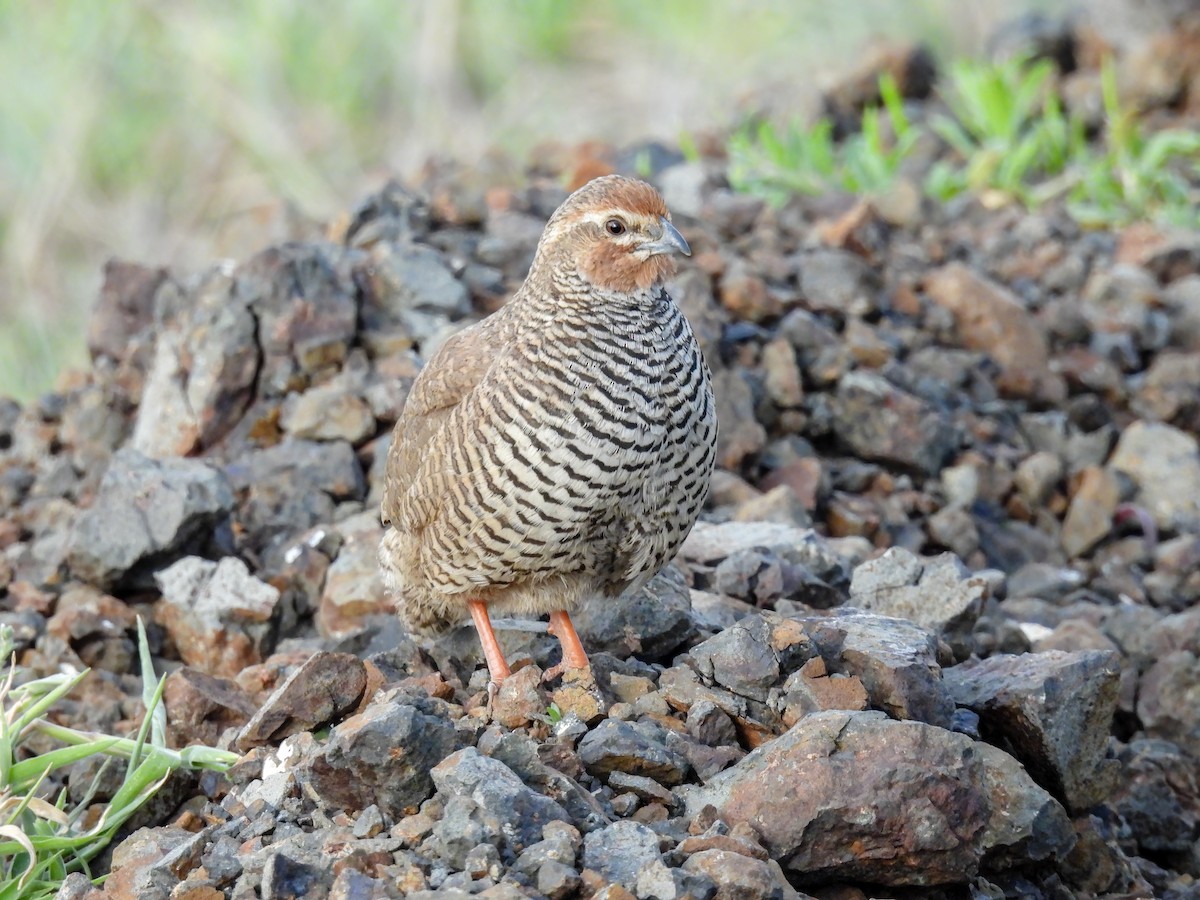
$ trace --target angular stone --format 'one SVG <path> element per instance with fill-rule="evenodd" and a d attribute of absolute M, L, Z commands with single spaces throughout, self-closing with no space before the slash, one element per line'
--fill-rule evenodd
<path fill-rule="evenodd" d="M 272 447 L 247 452 L 226 466 L 225 472 L 239 497 L 237 518 L 247 533 L 251 547 L 260 549 L 298 534 L 315 525 L 333 521 L 336 505 L 343 500 L 362 500 L 366 487 L 361 466 L 351 446 L 344 441 L 314 442 L 288 439 Z"/>
<path fill-rule="evenodd" d="M 174 738 L 172 746 L 184 746 L 194 743 L 215 746 L 226 728 L 242 726 L 255 713 L 256 703 L 232 680 L 214 677 L 191 667 L 184 666 L 166 676 L 163 697 L 168 727 Z"/>
<path fill-rule="evenodd" d="M 1118 766 L 1117 761 L 1104 758 L 1119 693 L 1119 655 L 1107 651 L 1052 652 L 994 656 L 953 667 L 944 672 L 945 683 L 957 703 L 973 710 L 980 716 L 980 732 L 985 739 L 1015 755 L 1037 781 L 1077 814 L 1103 801 L 1114 787 Z"/>
<path fill-rule="evenodd" d="M 1136 421 L 1124 430 L 1109 461 L 1109 466 L 1128 475 L 1139 488 L 1136 502 L 1146 507 L 1161 528 L 1174 531 L 1200 530 L 1200 448 L 1195 437 L 1169 425 Z"/>
<path fill-rule="evenodd" d="M 852 611 L 822 619 L 805 619 L 797 620 L 818 647 L 828 669 L 833 673 L 857 676 L 865 687 L 873 706 L 884 710 L 897 719 L 912 719 L 948 728 L 954 712 L 954 704 L 943 682 L 937 654 L 937 640 L 933 634 L 908 621 Z"/>
<path fill-rule="evenodd" d="M 274 637 L 271 624 L 280 595 L 277 589 L 255 578 L 240 559 L 228 556 L 217 563 L 195 557 L 186 557 L 154 576 L 163 596 L 156 608 L 156 618 L 167 630 L 185 663 L 208 674 L 233 677 L 248 666 L 263 661 Z"/>
<path fill-rule="evenodd" d="M 1151 665 L 1140 679 L 1136 711 L 1148 736 L 1173 741 L 1194 759 L 1200 759 L 1200 712 L 1195 701 L 1200 689 L 1200 657 L 1197 653 L 1182 649 L 1166 653 Z"/>
<path fill-rule="evenodd" d="M 707 849 L 691 853 L 682 864 L 683 870 L 704 873 L 718 886 L 715 900 L 800 900 L 809 896 L 798 893 L 787 880 L 778 863 L 773 860 L 764 860 L 723 849 Z"/>
<path fill-rule="evenodd" d="M 766 431 L 755 417 L 754 398 L 748 382 L 740 370 L 721 370 L 713 373 L 713 383 L 718 421 L 724 423 L 718 435 L 717 459 L 719 466 L 736 471 L 746 459 L 755 455 L 765 446 L 767 438 Z"/>
<path fill-rule="evenodd" d="M 499 824 L 506 848 L 516 855 L 543 838 L 544 827 L 552 821 L 570 823 L 570 817 L 558 803 L 533 791 L 503 762 L 482 755 L 474 748 L 469 747 L 450 755 L 432 769 L 432 777 L 440 793 L 449 797 L 467 799 L 486 815 Z"/>
<path fill-rule="evenodd" d="M 1089 467 L 1080 472 L 1078 485 L 1072 497 L 1062 528 L 1061 541 L 1064 550 L 1071 559 L 1086 553 L 1111 532 L 1113 515 L 1120 501 L 1120 485 L 1114 472 L 1107 468 Z"/>
<path fill-rule="evenodd" d="M 1015 295 L 959 262 L 953 262 L 926 275 L 925 288 L 929 297 L 954 315 L 963 346 L 988 353 L 999 365 L 1002 371 L 997 385 L 1007 394 L 1052 403 L 1060 402 L 1066 398 L 1066 387 L 1061 378 L 1050 371 L 1048 343 L 1043 329 Z"/>
<path fill-rule="evenodd" d="M 262 359 L 256 339 L 258 324 L 244 301 L 234 300 L 235 281 L 227 272 L 213 270 L 188 294 L 175 297 L 163 321 L 157 324 L 158 333 L 131 439 L 131 447 L 153 458 L 184 456 L 212 445 L 229 431 L 250 405 Z"/>
<path fill-rule="evenodd" d="M 274 743 L 301 731 L 311 731 L 323 725 L 336 721 L 359 704 L 367 684 L 366 670 L 362 661 L 352 654 L 318 651 L 295 670 L 259 708 L 237 737 L 234 745 L 243 752 L 265 743 Z"/>
<path fill-rule="evenodd" d="M 980 613 L 989 588 L 983 578 L 973 576 L 953 554 L 943 554 L 931 559 L 921 559 L 903 548 L 893 547 L 877 558 L 863 563 L 853 570 L 850 588 L 850 604 L 884 616 L 907 619 L 940 635 L 957 635 L 969 633 Z"/>
<path fill-rule="evenodd" d="M 690 594 L 683 574 L 675 565 L 668 565 L 637 592 L 624 595 L 617 599 L 595 598 L 571 615 L 580 637 L 591 652 L 604 651 L 621 658 L 632 656 L 648 661 L 666 659 L 696 635 L 696 628 L 691 616 Z"/>
<path fill-rule="evenodd" d="M 171 459 L 162 461 L 150 459 L 135 450 L 123 449 L 114 456 L 92 505 L 80 515 L 71 532 L 68 545 L 68 564 L 76 575 L 101 587 L 110 587 L 128 580 L 142 586 L 150 584 L 148 573 L 190 544 L 210 541 L 215 527 L 231 511 L 235 500 L 229 483 L 220 471 L 199 460 Z"/>
<path fill-rule="evenodd" d="M 376 508 L 339 522 L 336 530 L 342 537 L 341 545 L 327 571 L 322 587 L 315 621 L 319 632 L 324 637 L 340 638 L 362 630 L 365 618 L 393 611 L 393 602 L 387 594 L 379 570 L 378 549 L 383 530 Z"/>
<path fill-rule="evenodd" d="M 454 751 L 457 742 L 453 725 L 440 715 L 425 712 L 413 705 L 397 705 L 393 702 L 378 702 L 336 726 L 322 752 L 308 763 L 309 775 L 315 790 L 326 806 L 356 812 L 374 803 L 386 817 L 397 819 L 415 812 L 418 805 L 432 794 L 434 787 L 431 769 Z"/>
<path fill-rule="evenodd" d="M 375 418 L 366 402 L 351 389 L 336 383 L 329 383 L 313 387 L 301 394 L 290 395 L 284 403 L 280 415 L 280 425 L 283 431 L 295 438 L 318 440 L 344 440 L 355 445 L 374 435 L 376 424 Z"/>
<path fill-rule="evenodd" d="M 944 411 L 897 387 L 878 374 L 854 371 L 841 378 L 832 405 L 833 429 L 838 438 L 854 453 L 862 458 L 915 470 L 930 475 L 935 474 L 959 443 L 958 430 Z"/>
<path fill-rule="evenodd" d="M 780 738 L 767 743 L 687 797 L 688 815 L 697 816 L 705 805 L 713 805 L 725 821 L 751 821 L 772 858 L 802 879 L 861 881 L 889 885 L 930 885 L 963 883 L 989 868 L 1005 868 L 1015 852 L 1024 860 L 1052 861 L 1063 857 L 1075 842 L 1070 822 L 1062 808 L 1008 754 L 959 734 L 916 722 L 895 722 L 876 712 L 822 712 L 804 718 Z"/>
<path fill-rule="evenodd" d="M 643 866 L 662 861 L 658 836 L 647 826 L 627 820 L 617 822 L 607 827 L 587 834 L 584 839 L 582 862 L 585 869 L 590 869 L 600 874 L 606 881 L 618 884 L 630 891 L 636 890 L 638 876 Z"/>
<path fill-rule="evenodd" d="M 668 746 L 661 727 L 647 723 L 636 724 L 607 718 L 585 736 L 579 744 L 579 755 L 584 765 L 591 774 L 601 776 L 617 771 L 651 778 L 663 785 L 681 784 L 689 769 L 686 758 Z"/>

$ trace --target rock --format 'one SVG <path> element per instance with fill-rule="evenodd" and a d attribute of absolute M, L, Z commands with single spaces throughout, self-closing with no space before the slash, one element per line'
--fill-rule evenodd
<path fill-rule="evenodd" d="M 1164 655 L 1152 664 L 1140 679 L 1136 711 L 1147 736 L 1174 741 L 1193 759 L 1200 758 L 1200 713 L 1194 701 L 1200 688 L 1200 656 L 1188 650 L 1175 650 Z"/>
<path fill-rule="evenodd" d="M 160 325 L 131 440 L 131 447 L 153 458 L 183 456 L 213 444 L 233 427 L 251 402 L 255 379 L 262 361 L 255 337 L 258 324 L 244 303 L 231 303 L 232 279 L 224 273 L 212 272 L 189 296 L 177 298 L 178 312 Z"/>
<path fill-rule="evenodd" d="M 439 254 L 431 247 L 416 244 L 400 245 L 381 243 L 372 248 L 369 275 L 372 288 L 363 309 L 364 324 L 367 332 L 398 332 L 419 343 L 428 339 L 453 319 L 459 319 L 470 312 L 470 299 L 465 286 L 454 277 Z"/>
<path fill-rule="evenodd" d="M 294 536 L 317 524 L 333 522 L 337 503 L 348 500 L 361 500 L 365 495 L 365 482 L 361 466 L 349 444 L 342 441 L 320 442 L 286 440 L 276 445 L 260 450 L 251 450 L 227 466 L 225 471 L 239 498 L 236 518 L 249 537 L 251 547 L 261 549 Z"/>
<path fill-rule="evenodd" d="M 582 858 L 583 867 L 599 874 L 605 881 L 618 884 L 630 891 L 636 890 L 639 873 L 644 866 L 661 862 L 658 836 L 647 826 L 631 821 L 621 821 L 585 835 Z"/>
<path fill-rule="evenodd" d="M 660 726 L 645 722 L 636 724 L 607 718 L 584 737 L 579 746 L 579 756 L 589 773 L 598 776 L 605 776 L 617 771 L 651 778 L 661 784 L 671 786 L 681 784 L 689 769 L 687 759 L 669 746 Z"/>
<path fill-rule="evenodd" d="M 146 267 L 136 263 L 113 259 L 105 263 L 102 288 L 92 311 L 88 326 L 87 345 L 93 360 L 106 357 L 118 362 L 141 356 L 138 362 L 142 368 L 147 364 L 147 351 L 154 338 L 146 333 L 153 322 L 155 297 L 159 289 L 170 278 L 166 269 Z"/>
<path fill-rule="evenodd" d="M 257 707 L 252 698 L 239 688 L 234 681 L 209 675 L 196 669 L 185 666 L 167 674 L 163 697 L 169 731 L 174 737 L 172 746 L 184 746 L 194 743 L 215 746 L 227 728 L 240 727 L 254 714 Z"/>
<path fill-rule="evenodd" d="M 765 371 L 764 384 L 768 395 L 779 407 L 792 408 L 799 407 L 804 399 L 804 390 L 794 348 L 785 338 L 779 337 L 770 341 L 763 346 L 762 355 L 762 364 Z"/>
<path fill-rule="evenodd" d="M 845 316 L 860 317 L 877 310 L 879 286 L 877 273 L 858 255 L 842 250 L 821 248 L 803 255 L 798 261 L 800 291 L 809 309 L 821 312 L 833 312 Z"/>
<path fill-rule="evenodd" d="M 917 722 L 895 722 L 878 713 L 823 712 L 803 718 L 783 736 L 761 747 L 687 797 L 688 814 L 695 817 L 705 805 L 713 805 L 724 820 L 751 822 L 771 856 L 803 882 L 849 880 L 896 886 L 964 883 L 980 872 L 1004 870 L 1015 858 L 1050 862 L 1063 857 L 1075 842 L 1069 819 L 1054 799 L 1031 780 L 1011 756 L 967 737 Z M 779 803 L 780 796 L 791 796 L 794 802 Z M 803 793 L 793 791 L 796 784 L 806 785 Z"/>
<path fill-rule="evenodd" d="M 756 419 L 754 413 L 754 398 L 749 385 L 741 372 L 736 370 L 718 370 L 713 373 L 713 384 L 718 422 L 728 423 L 718 433 L 717 461 L 720 466 L 736 471 L 746 459 L 758 453 L 766 445 L 766 431 Z"/>
<path fill-rule="evenodd" d="M 185 663 L 211 675 L 234 677 L 247 666 L 263 661 L 274 640 L 272 621 L 280 595 L 277 589 L 256 579 L 240 559 L 228 556 L 217 563 L 195 557 L 186 557 L 153 576 L 163 595 L 156 608 L 156 618 L 166 629 Z"/>
<path fill-rule="evenodd" d="M 1040 451 L 1032 454 L 1022 461 L 1014 473 L 1014 483 L 1024 499 L 1033 507 L 1042 506 L 1050 497 L 1064 473 L 1062 462 L 1056 454 Z"/>
<path fill-rule="evenodd" d="M 904 549 L 893 547 L 877 558 L 863 563 L 854 569 L 850 587 L 850 604 L 884 616 L 907 619 L 942 636 L 969 634 L 982 609 L 988 590 L 984 579 L 972 576 L 953 554 L 944 554 L 925 561 Z"/>
<path fill-rule="evenodd" d="M 956 702 L 980 714 L 980 732 L 985 739 L 1015 756 L 1041 785 L 1063 801 L 1069 810 L 1079 813 L 1103 801 L 1114 787 L 1119 764 L 1104 757 L 1118 697 L 1119 656 L 1106 651 L 1052 652 L 1018 655 L 1000 655 L 956 666 L 944 672 L 945 682 Z"/>
<path fill-rule="evenodd" d="M 258 709 L 236 739 L 235 746 L 243 752 L 266 743 L 274 743 L 301 731 L 311 731 L 339 719 L 359 704 L 367 684 L 366 670 L 361 660 L 350 654 L 319 651 L 310 657 L 291 674 Z"/>
<path fill-rule="evenodd" d="M 130 607 L 115 598 L 87 585 L 73 583 L 66 588 L 58 599 L 54 614 L 44 624 L 46 632 L 70 644 L 82 662 L 91 667 L 118 673 L 130 671 L 136 648 L 129 636 L 136 626 L 136 615 Z"/>
<path fill-rule="evenodd" d="M 675 565 L 668 565 L 640 590 L 616 599 L 599 598 L 585 604 L 572 617 L 581 638 L 590 651 L 605 651 L 622 658 L 634 655 L 646 661 L 666 659 L 694 637 L 696 632 L 692 619 L 690 595 L 682 572 Z"/>
<path fill-rule="evenodd" d="M 958 444 L 958 432 L 945 413 L 895 386 L 879 375 L 855 371 L 842 378 L 833 401 L 833 429 L 838 438 L 854 453 L 863 458 L 914 470 L 930 475 L 934 475 Z"/>
<path fill-rule="evenodd" d="M 709 849 L 691 853 L 681 866 L 685 871 L 700 872 L 709 877 L 718 887 L 713 900 L 795 900 L 800 900 L 808 895 L 800 895 L 788 882 L 778 863 L 773 860 L 762 860 L 731 851 L 720 849 Z"/>
<path fill-rule="evenodd" d="M 1173 531 L 1200 530 L 1200 448 L 1195 437 L 1169 425 L 1137 421 L 1124 430 L 1109 461 L 1109 466 L 1128 475 L 1139 488 L 1135 502 L 1147 508 L 1161 529 Z"/>
<path fill-rule="evenodd" d="M 1195 434 L 1200 426 L 1200 356 L 1193 352 L 1163 352 L 1156 357 L 1146 372 L 1139 391 L 1132 404 L 1133 410 L 1146 418 L 1174 424 Z"/>
<path fill-rule="evenodd" d="M 718 705 L 709 700 L 700 700 L 691 706 L 687 712 L 686 725 L 688 733 L 696 740 L 713 747 L 735 744 L 737 740 L 737 733 L 732 720 Z"/>
<path fill-rule="evenodd" d="M 912 719 L 944 727 L 949 727 L 955 706 L 942 680 L 935 635 L 906 620 L 889 618 L 849 610 L 843 614 L 823 619 L 802 619 L 798 621 L 818 648 L 829 672 L 854 676 L 861 680 L 874 707 L 884 710 L 897 719 Z"/>
<path fill-rule="evenodd" d="M 344 440 L 355 445 L 374 435 L 376 422 L 368 403 L 350 388 L 342 384 L 332 382 L 313 387 L 301 394 L 290 394 L 282 406 L 279 423 L 283 431 L 294 438 L 318 440 Z"/>
<path fill-rule="evenodd" d="M 541 691 L 542 672 L 537 666 L 530 664 L 516 671 L 501 683 L 492 703 L 491 714 L 493 720 L 506 728 L 520 728 L 544 718 L 548 706 L 547 699 Z"/>
<path fill-rule="evenodd" d="M 814 657 L 789 676 L 782 686 L 781 717 L 784 727 L 792 727 L 801 717 L 815 712 L 834 709 L 847 710 L 866 710 L 870 699 L 860 678 L 854 675 L 830 676 L 824 660 L 820 657 Z"/>
<path fill-rule="evenodd" d="M 434 767 L 431 774 L 440 793 L 451 800 L 459 800 L 472 807 L 476 814 L 496 823 L 501 837 L 500 849 L 516 855 L 542 839 L 544 826 L 554 821 L 569 823 L 570 817 L 557 802 L 534 792 L 504 763 L 482 755 L 474 748 L 469 747 L 451 754 Z M 452 829 L 441 829 L 446 820 L 434 827 L 434 836 L 444 840 L 453 837 Z"/>
<path fill-rule="evenodd" d="M 1044 332 L 1017 297 L 1000 286 L 984 278 L 962 263 L 954 262 L 928 274 L 924 285 L 931 300 L 953 313 L 963 346 L 988 353 L 1001 367 L 1001 375 L 997 382 L 999 388 L 1010 395 L 1056 404 L 1066 399 L 1066 388 L 1061 378 L 1049 370 L 1049 349 Z"/>
<path fill-rule="evenodd" d="M 1200 796 L 1194 760 L 1182 755 L 1174 743 L 1158 740 L 1139 739 L 1131 742 L 1119 755 L 1122 773 L 1110 802 L 1131 830 L 1142 854 L 1179 853 L 1187 852 L 1191 846 L 1200 818 Z"/>
<path fill-rule="evenodd" d="M 187 547 L 212 542 L 214 530 L 233 508 L 234 500 L 230 485 L 220 471 L 199 460 L 151 460 L 135 450 L 123 449 L 115 455 L 91 507 L 82 512 L 70 534 L 67 560 L 74 574 L 101 587 L 109 588 L 126 581 L 148 586 L 150 571 Z"/>
<path fill-rule="evenodd" d="M 431 769 L 455 751 L 456 741 L 453 725 L 440 714 L 425 711 L 414 705 L 376 702 L 362 712 L 337 725 L 320 753 L 308 762 L 307 767 L 314 788 L 325 806 L 354 812 L 375 803 L 385 816 L 393 819 L 410 814 L 434 791 Z"/>
<path fill-rule="evenodd" d="M 1086 553 L 1111 532 L 1113 516 L 1121 499 L 1119 479 L 1111 470 L 1093 466 L 1083 470 L 1067 511 L 1061 534 L 1061 543 L 1068 556 L 1073 558 Z"/>
<path fill-rule="evenodd" d="M 719 295 L 722 306 L 739 319 L 755 322 L 760 322 L 778 317 L 782 310 L 782 306 L 778 299 L 768 289 L 762 278 L 756 274 L 750 266 L 738 259 L 731 264 L 721 279 Z"/>
<path fill-rule="evenodd" d="M 392 612 L 394 607 L 381 578 L 378 560 L 378 547 L 384 531 L 376 508 L 340 521 L 336 529 L 342 538 L 341 545 L 327 571 L 321 590 L 315 622 L 321 636 L 339 638 L 361 631 L 368 617 Z"/>
<path fill-rule="evenodd" d="M 809 635 L 796 623 L 773 614 L 766 613 L 746 618 L 692 649 L 689 654 L 697 671 L 708 683 L 718 685 L 744 697 L 766 703 L 772 687 L 817 654 L 817 649 Z"/>

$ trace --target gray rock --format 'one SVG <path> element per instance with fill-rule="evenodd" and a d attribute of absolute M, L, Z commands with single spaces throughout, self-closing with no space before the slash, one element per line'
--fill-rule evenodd
<path fill-rule="evenodd" d="M 1136 710 L 1147 736 L 1174 741 L 1193 759 L 1200 759 L 1200 710 L 1194 700 L 1200 690 L 1200 657 L 1197 653 L 1181 649 L 1166 653 L 1151 665 L 1140 679 Z"/>
<path fill-rule="evenodd" d="M 157 618 L 166 629 L 184 662 L 208 674 L 234 677 L 248 666 L 262 661 L 273 646 L 275 638 L 273 622 L 280 594 L 276 588 L 255 578 L 241 559 L 227 557 L 216 563 L 196 557 L 186 557 L 153 576 L 163 595 L 157 609 Z"/>
<path fill-rule="evenodd" d="M 1062 858 L 1075 842 L 1065 811 L 1004 752 L 961 735 L 916 722 L 895 722 L 878 713 L 824 712 L 805 717 L 781 737 L 762 746 L 686 798 L 689 816 L 711 804 L 725 821 L 751 821 L 771 856 L 800 878 L 824 881 L 850 880 L 897 886 L 965 883 L 980 872 L 1005 868 L 1016 859 L 1051 861 Z"/>
<path fill-rule="evenodd" d="M 75 575 L 106 589 L 124 581 L 149 585 L 149 571 L 188 546 L 211 541 L 215 526 L 230 513 L 235 500 L 229 483 L 220 471 L 199 460 L 172 459 L 159 461 L 148 458 L 135 450 L 123 449 L 115 455 L 91 507 L 81 513 L 69 537 L 67 561 Z"/>
<path fill-rule="evenodd" d="M 605 651 L 622 659 L 634 655 L 643 660 L 669 659 L 676 650 L 696 636 L 696 628 L 691 616 L 690 594 L 682 572 L 675 565 L 668 565 L 640 590 L 617 598 L 599 598 L 586 604 L 571 616 L 578 632 L 590 651 Z"/>
<path fill-rule="evenodd" d="M 1160 528 L 1173 531 L 1195 531 L 1200 529 L 1200 445 L 1195 437 L 1170 425 L 1137 421 L 1124 430 L 1109 462 L 1110 467 L 1128 475 L 1138 487 L 1136 502 L 1148 509 Z"/>
<path fill-rule="evenodd" d="M 807 634 L 790 622 L 775 614 L 765 613 L 745 618 L 692 649 L 689 654 L 697 670 L 708 683 L 719 685 L 741 696 L 764 703 L 768 700 L 770 689 L 818 653 L 817 647 Z"/>
<path fill-rule="evenodd" d="M 390 612 L 393 608 L 382 581 L 378 561 L 378 550 L 383 531 L 377 507 L 339 522 L 336 530 L 343 541 L 326 573 L 319 597 L 316 622 L 319 633 L 326 637 L 342 637 L 362 630 L 364 621 L 371 616 Z"/>
<path fill-rule="evenodd" d="M 314 788 L 326 806 L 356 811 L 374 803 L 389 818 L 397 819 L 411 812 L 433 792 L 434 783 L 430 770 L 455 750 L 456 740 L 453 725 L 440 714 L 425 712 L 417 706 L 378 702 L 336 726 L 321 753 L 308 763 L 308 773 Z"/>
<path fill-rule="evenodd" d="M 877 558 L 863 563 L 854 569 L 850 587 L 850 604 L 881 615 L 907 619 L 942 636 L 968 634 L 978 617 L 988 593 L 986 580 L 973 576 L 954 555 L 948 553 L 929 559 L 921 559 L 903 548 L 893 547 Z"/>
<path fill-rule="evenodd" d="M 344 441 L 318 442 L 287 440 L 266 449 L 249 451 L 227 466 L 225 472 L 240 498 L 236 517 L 247 533 L 248 543 L 256 550 L 298 534 L 317 524 L 334 521 L 336 505 L 341 501 L 363 499 L 366 488 L 362 468 L 351 446 Z"/>
<path fill-rule="evenodd" d="M 1139 739 L 1131 742 L 1120 754 L 1121 778 L 1110 802 L 1128 825 L 1143 854 L 1186 853 L 1192 845 L 1197 826 L 1200 822 L 1200 789 L 1194 760 L 1181 753 L 1175 744 L 1160 740 Z"/>
<path fill-rule="evenodd" d="M 668 867 L 663 861 L 652 861 L 642 866 L 638 873 L 635 892 L 637 897 L 647 900 L 712 900 L 717 894 L 716 884 L 704 872 Z"/>
<path fill-rule="evenodd" d="M 472 817 L 494 824 L 494 828 L 502 837 L 502 849 L 514 855 L 543 839 L 543 828 L 549 821 L 570 822 L 569 815 L 558 803 L 533 791 L 503 762 L 482 755 L 474 748 L 469 747 L 449 755 L 433 768 L 431 774 L 440 794 L 473 810 Z M 453 830 L 438 823 L 433 834 L 444 842 L 452 837 L 457 840 Z"/>
<path fill-rule="evenodd" d="M 802 619 L 798 621 L 817 646 L 830 672 L 857 676 L 867 690 L 872 706 L 884 710 L 897 719 L 912 719 L 948 728 L 953 717 L 954 704 L 943 682 L 938 657 L 936 636 L 906 620 L 850 611 L 843 614 L 821 619 Z"/>
<path fill-rule="evenodd" d="M 835 312 L 847 316 L 860 317 L 877 309 L 879 282 L 877 274 L 860 256 L 846 251 L 822 248 L 805 254 L 798 259 L 800 289 L 808 307 L 817 311 Z"/>
<path fill-rule="evenodd" d="M 914 470 L 930 475 L 935 475 L 959 443 L 958 430 L 944 411 L 897 387 L 878 374 L 856 371 L 841 378 L 832 406 L 834 433 L 851 451 L 863 458 Z"/>
<path fill-rule="evenodd" d="M 157 323 L 158 333 L 131 439 L 132 447 L 152 457 L 182 456 L 212 445 L 232 428 L 251 403 L 256 375 L 261 365 L 261 353 L 256 341 L 256 319 L 243 302 L 230 302 L 234 289 L 230 274 L 213 270 L 190 295 L 177 298 L 178 311 Z"/>
<path fill-rule="evenodd" d="M 708 849 L 693 853 L 684 860 L 682 867 L 685 871 L 700 872 L 709 877 L 717 885 L 716 900 L 801 900 L 809 895 L 800 895 L 788 882 L 778 863 L 773 860 L 763 860 L 726 849 Z"/>
<path fill-rule="evenodd" d="M 419 343 L 431 337 L 449 322 L 463 317 L 471 311 L 469 295 L 465 286 L 454 277 L 439 254 L 433 248 L 417 244 L 399 246 L 380 243 L 372 250 L 369 276 L 373 287 L 363 311 L 364 322 L 368 332 L 401 331 Z"/>
<path fill-rule="evenodd" d="M 626 820 L 617 822 L 603 829 L 589 833 L 584 839 L 582 861 L 584 868 L 595 871 L 608 881 L 621 885 L 631 892 L 636 891 L 639 873 L 645 865 L 662 862 L 658 836 L 647 826 Z"/>
<path fill-rule="evenodd" d="M 684 756 L 669 747 L 661 727 L 648 723 L 630 723 L 607 718 L 582 739 L 579 746 L 579 756 L 588 771 L 594 775 L 605 776 L 616 771 L 647 777 L 665 785 L 678 785 L 683 781 L 690 767 Z"/>
<path fill-rule="evenodd" d="M 1118 762 L 1104 758 L 1119 690 L 1119 656 L 1105 651 L 1049 652 L 1015 656 L 1001 655 L 945 670 L 945 683 L 957 703 L 979 713 L 981 736 L 1017 757 L 1035 779 L 1077 814 L 1104 800 L 1115 785 Z"/>
<path fill-rule="evenodd" d="M 713 373 L 713 386 L 718 421 L 724 423 L 718 434 L 717 457 L 718 465 L 735 471 L 746 461 L 761 451 L 767 442 L 766 430 L 756 419 L 754 406 L 755 398 L 744 373 L 739 370 L 721 370 Z"/>

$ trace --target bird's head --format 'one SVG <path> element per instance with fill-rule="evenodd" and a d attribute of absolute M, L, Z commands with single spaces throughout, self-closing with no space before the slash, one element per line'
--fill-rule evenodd
<path fill-rule="evenodd" d="M 671 225 L 669 213 L 660 194 L 645 182 L 617 175 L 611 175 L 592 180 L 567 198 L 551 218 L 539 245 L 538 256 L 561 260 L 565 257 L 573 261 L 579 274 L 600 289 L 625 293 L 646 289 L 665 280 L 674 272 L 674 254 L 691 255 L 686 239 Z"/>

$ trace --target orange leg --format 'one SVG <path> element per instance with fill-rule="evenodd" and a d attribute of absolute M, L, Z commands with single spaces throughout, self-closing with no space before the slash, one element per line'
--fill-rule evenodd
<path fill-rule="evenodd" d="M 512 673 L 504 657 L 492 627 L 485 602 L 477 600 L 473 600 L 468 602 L 473 621 L 478 633 L 492 682 L 497 685 Z"/>
<path fill-rule="evenodd" d="M 553 667 L 546 673 L 545 678 L 552 679 L 567 669 L 585 670 L 591 667 L 583 647 L 567 612 L 563 610 L 550 612 L 548 632 L 558 638 L 562 647 L 563 656 L 562 661 L 558 666 Z"/>

